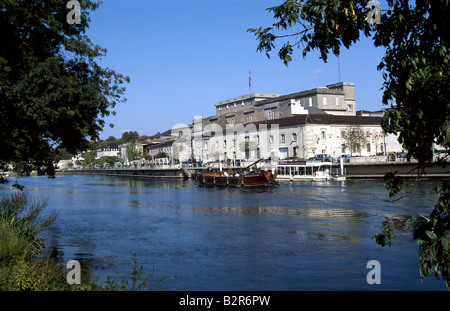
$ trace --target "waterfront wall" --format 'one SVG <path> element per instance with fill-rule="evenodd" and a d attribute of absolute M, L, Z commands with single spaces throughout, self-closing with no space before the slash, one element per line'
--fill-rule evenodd
<path fill-rule="evenodd" d="M 202 173 L 208 169 L 205 167 L 166 167 L 164 168 L 133 168 L 111 169 L 71 169 L 58 171 L 57 174 L 87 174 L 104 175 L 134 177 L 157 178 L 176 178 L 180 179 L 193 177 L 198 173 Z M 346 170 L 347 178 L 355 179 L 362 178 L 383 178 L 386 173 L 397 171 L 399 176 L 406 177 L 414 177 L 418 174 L 417 163 L 400 162 L 402 163 L 388 162 L 386 163 L 347 163 L 343 166 Z M 450 165 L 445 168 L 439 166 L 426 168 L 423 177 L 428 178 L 450 178 Z M 337 163 L 335 167 L 340 167 Z"/>
<path fill-rule="evenodd" d="M 84 169 L 62 170 L 57 172 L 57 174 L 64 175 L 76 175 L 80 174 L 87 175 L 107 175 L 114 176 L 135 177 L 158 178 L 179 178 L 179 179 L 191 177 L 188 171 L 178 168 L 151 169 L 128 169 Z"/>
<path fill-rule="evenodd" d="M 418 175 L 417 163 L 410 163 L 406 162 L 396 163 L 388 162 L 386 163 L 348 163 L 344 165 L 346 170 L 347 178 L 383 178 L 385 174 L 398 171 L 397 175 L 404 177 L 414 177 Z M 450 178 L 450 165 L 445 168 L 438 166 L 434 166 L 425 169 L 424 175 L 421 177 L 430 178 Z"/>

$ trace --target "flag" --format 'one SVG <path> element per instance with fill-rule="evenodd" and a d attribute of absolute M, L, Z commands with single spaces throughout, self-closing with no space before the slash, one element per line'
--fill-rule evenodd
<path fill-rule="evenodd" d="M 251 88 L 251 72 L 249 67 L 249 88 Z"/>

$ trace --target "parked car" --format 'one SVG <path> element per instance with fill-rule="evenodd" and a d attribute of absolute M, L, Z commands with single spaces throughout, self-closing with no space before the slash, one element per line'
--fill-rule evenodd
<path fill-rule="evenodd" d="M 186 161 L 185 161 L 181 163 L 183 167 L 192 167 L 193 165 L 192 166 L 192 161 L 190 160 Z"/>
<path fill-rule="evenodd" d="M 245 159 L 235 159 L 234 161 L 234 165 L 237 166 L 244 166 L 246 161 Z M 233 164 L 233 161 L 232 162 Z"/>
<path fill-rule="evenodd" d="M 349 163 L 351 158 L 351 155 L 349 154 L 341 154 L 337 159 L 338 162 L 342 161 L 341 160 L 342 157 L 344 163 Z"/>
<path fill-rule="evenodd" d="M 332 158 L 331 155 L 325 154 L 317 154 L 316 156 L 315 154 L 314 160 L 324 162 L 332 162 Z"/>
<path fill-rule="evenodd" d="M 405 152 L 397 152 L 396 154 L 397 158 L 407 158 L 407 153 Z"/>

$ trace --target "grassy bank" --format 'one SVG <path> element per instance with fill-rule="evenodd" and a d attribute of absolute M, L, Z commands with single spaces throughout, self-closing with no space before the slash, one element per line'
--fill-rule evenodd
<path fill-rule="evenodd" d="M 43 255 L 45 251 L 44 242 L 37 237 L 40 231 L 56 222 L 59 214 L 53 213 L 44 217 L 41 212 L 47 207 L 47 202 L 31 199 L 24 191 L 15 191 L 10 194 L 2 196 L 0 202 L 0 290 L 6 291 L 27 290 L 35 290 L 39 291 L 48 290 L 52 291 L 61 290 L 91 290 L 99 288 L 93 284 L 85 281 L 80 284 L 69 285 L 66 278 L 67 270 L 57 260 Z M 86 270 L 81 273 L 83 279 L 88 279 Z"/>
<path fill-rule="evenodd" d="M 17 190 L 0 198 L 0 291 L 79 291 L 110 290 L 115 291 L 124 290 L 129 291 L 156 290 L 163 279 L 154 277 L 154 266 L 151 274 L 144 275 L 143 266 L 139 264 L 135 254 L 130 261 L 129 277 L 119 276 L 115 278 L 109 277 L 103 287 L 93 283 L 91 272 L 88 266 L 83 265 L 80 272 L 81 276 L 80 284 L 68 284 L 68 270 L 65 264 L 48 255 L 44 242 L 37 236 L 41 231 L 56 222 L 59 214 L 53 213 L 42 217 L 43 212 L 47 205 L 47 201 L 42 201 L 30 198 L 26 192 Z"/>

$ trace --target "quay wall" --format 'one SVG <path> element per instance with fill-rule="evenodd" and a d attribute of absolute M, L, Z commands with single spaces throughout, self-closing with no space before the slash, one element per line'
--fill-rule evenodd
<path fill-rule="evenodd" d="M 383 178 L 385 174 L 398 171 L 397 175 L 403 177 L 414 177 L 418 175 L 417 163 L 410 163 L 406 162 L 398 163 L 367 163 L 363 164 L 357 163 L 347 163 L 343 166 L 346 170 L 346 178 Z M 426 168 L 422 177 L 427 178 L 450 178 L 450 165 L 444 168 L 436 165 L 432 167 Z"/>
<path fill-rule="evenodd" d="M 112 176 L 135 177 L 158 178 L 176 178 L 180 179 L 185 178 L 190 178 L 189 174 L 184 170 L 180 168 L 151 169 L 128 169 L 72 169 L 56 171 L 58 175 L 108 175 Z"/>
<path fill-rule="evenodd" d="M 142 168 L 102 169 L 70 169 L 57 171 L 57 174 L 63 175 L 76 174 L 86 174 L 137 177 L 169 179 L 174 178 L 182 179 L 195 177 L 196 173 L 202 173 L 208 169 L 204 167 L 175 167 L 171 168 Z M 366 178 L 383 178 L 386 173 L 397 171 L 399 176 L 406 177 L 415 177 L 418 172 L 416 163 L 400 162 L 402 163 L 345 163 L 344 167 L 346 171 L 347 178 L 351 179 Z M 450 178 L 450 165 L 444 168 L 440 166 L 436 166 L 425 169 L 425 174 L 421 177 L 430 178 Z M 338 164 L 332 166 L 338 168 Z"/>

